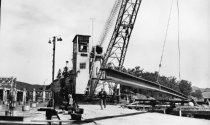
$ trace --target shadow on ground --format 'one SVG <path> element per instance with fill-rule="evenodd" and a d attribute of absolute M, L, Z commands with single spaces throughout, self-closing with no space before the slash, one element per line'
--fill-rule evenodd
<path fill-rule="evenodd" d="M 72 123 L 76 124 L 89 123 L 101 120 L 109 119 L 113 118 L 122 117 L 135 115 L 147 113 L 148 112 L 136 112 L 138 113 L 133 113 L 118 115 L 110 116 L 106 116 L 93 118 L 87 119 L 80 121 L 75 121 Z"/>

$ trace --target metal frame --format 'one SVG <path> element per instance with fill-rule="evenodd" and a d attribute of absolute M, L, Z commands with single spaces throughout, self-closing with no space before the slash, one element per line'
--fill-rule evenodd
<path fill-rule="evenodd" d="M 123 66 L 130 38 L 136 19 L 140 5 L 142 0 L 123 0 L 120 8 L 117 20 L 115 26 L 114 31 L 111 38 L 110 42 L 106 51 L 102 67 L 105 68 L 108 63 L 118 67 L 121 69 Z"/>
<path fill-rule="evenodd" d="M 130 38 L 136 19 L 140 5 L 142 0 L 122 0 L 121 6 L 119 12 L 115 26 L 112 36 L 102 62 L 101 68 L 106 68 L 108 64 L 111 64 L 112 66 L 119 67 L 119 69 L 122 69 L 126 54 Z M 97 86 L 98 86 L 100 78 L 101 79 L 103 79 L 104 75 L 103 71 L 100 70 L 97 77 L 97 80 L 93 81 L 92 84 L 91 90 L 90 90 L 92 94 L 94 93 Z"/>

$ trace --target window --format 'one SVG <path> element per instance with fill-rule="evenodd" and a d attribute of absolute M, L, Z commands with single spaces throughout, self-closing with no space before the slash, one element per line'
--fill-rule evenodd
<path fill-rule="evenodd" d="M 85 69 L 86 67 L 86 63 L 80 63 L 80 69 Z"/>
<path fill-rule="evenodd" d="M 87 44 L 79 44 L 79 52 L 87 52 Z"/>

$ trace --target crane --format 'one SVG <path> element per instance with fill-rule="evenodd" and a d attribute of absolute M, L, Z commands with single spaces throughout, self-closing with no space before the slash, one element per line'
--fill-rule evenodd
<path fill-rule="evenodd" d="M 95 56 L 93 57 L 91 61 L 92 63 L 90 74 L 90 79 L 89 83 L 90 89 L 90 93 L 94 93 L 97 86 L 98 86 L 100 78 L 101 80 L 103 76 L 103 71 L 99 70 L 98 71 L 95 79 L 93 79 L 92 74 L 93 73 L 92 71 L 94 66 L 94 62 L 98 60 L 98 58 L 101 58 L 100 67 L 100 69 L 105 68 L 109 65 L 116 67 L 120 70 L 122 69 L 124 62 L 128 46 L 131 34 L 133 30 L 134 26 L 137 16 L 141 3 L 142 0 L 119 0 L 121 1 L 121 5 L 119 11 L 114 29 L 109 43 L 105 53 L 103 56 L 97 56 L 97 54 L 93 52 Z M 99 54 L 103 53 L 102 52 L 102 46 L 103 41 L 100 41 L 100 44 L 96 46 L 96 48 L 92 51 L 97 51 L 98 48 Z"/>

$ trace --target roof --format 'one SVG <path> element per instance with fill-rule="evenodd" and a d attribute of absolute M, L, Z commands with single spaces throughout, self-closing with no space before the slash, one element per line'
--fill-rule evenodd
<path fill-rule="evenodd" d="M 36 90 L 42 90 L 44 86 L 42 85 L 32 84 L 18 81 L 14 82 L 17 84 L 15 85 L 18 90 L 23 90 L 25 87 L 27 91 L 33 91 L 34 87 Z M 12 78 L 1 78 L 0 81 L 0 88 L 11 88 L 11 81 L 10 83 L 11 79 Z"/>
<path fill-rule="evenodd" d="M 203 98 L 210 98 L 210 92 L 202 92 Z"/>
<path fill-rule="evenodd" d="M 90 35 L 82 35 L 79 34 L 75 35 L 75 36 L 72 42 L 75 42 L 78 36 L 79 37 L 88 37 L 89 39 Z"/>

